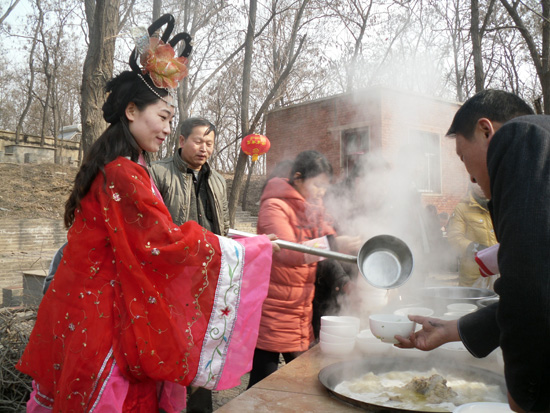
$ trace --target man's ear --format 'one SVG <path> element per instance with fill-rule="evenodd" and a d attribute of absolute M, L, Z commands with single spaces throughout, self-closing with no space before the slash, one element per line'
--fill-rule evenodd
<path fill-rule="evenodd" d="M 135 119 L 136 113 L 138 109 L 134 102 L 130 102 L 127 106 L 125 110 L 125 114 L 128 120 L 130 121 L 134 121 Z"/>
<path fill-rule="evenodd" d="M 476 126 L 479 132 L 481 132 L 485 138 L 489 141 L 491 140 L 495 133 L 498 128 L 492 121 L 487 118 L 480 118 L 477 122 Z"/>
<path fill-rule="evenodd" d="M 302 179 L 302 174 L 299 172 L 295 172 L 294 176 L 293 177 L 294 182 L 295 180 Z"/>

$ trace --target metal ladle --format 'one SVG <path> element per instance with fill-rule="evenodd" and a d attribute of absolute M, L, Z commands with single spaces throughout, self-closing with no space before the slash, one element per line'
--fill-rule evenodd
<path fill-rule="evenodd" d="M 407 244 L 398 238 L 390 235 L 379 235 L 371 238 L 361 246 L 357 256 L 317 248 L 282 240 L 273 241 L 281 248 L 357 264 L 359 271 L 368 283 L 378 288 L 389 289 L 398 287 L 406 282 L 412 273 L 413 265 L 413 256 Z M 258 235 L 229 228 L 228 237 L 253 237 Z"/>

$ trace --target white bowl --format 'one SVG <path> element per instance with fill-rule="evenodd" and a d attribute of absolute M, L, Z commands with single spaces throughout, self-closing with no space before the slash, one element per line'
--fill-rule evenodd
<path fill-rule="evenodd" d="M 350 316 L 321 316 L 321 327 L 326 326 L 333 326 L 350 325 L 350 324 L 355 326 L 359 329 L 360 322 L 359 318 Z"/>
<path fill-rule="evenodd" d="M 475 304 L 463 303 L 451 303 L 453 304 L 448 304 L 447 307 L 448 311 L 453 312 L 473 312 L 477 310 L 478 308 Z"/>
<path fill-rule="evenodd" d="M 337 335 L 330 334 L 322 330 L 320 332 L 320 340 L 321 340 L 328 343 L 347 343 L 347 342 L 355 340 L 355 338 L 353 337 Z"/>
<path fill-rule="evenodd" d="M 407 316 L 403 316 L 392 314 L 374 314 L 369 316 L 369 321 L 370 329 L 375 336 L 384 342 L 395 344 L 399 342 L 393 337 L 396 335 L 407 337 L 414 331 L 416 323 L 409 320 Z"/>
<path fill-rule="evenodd" d="M 350 342 L 332 343 L 329 343 L 321 340 L 319 342 L 322 352 L 329 355 L 338 356 L 342 356 L 350 353 L 354 348 L 355 344 L 355 340 L 351 340 Z"/>
<path fill-rule="evenodd" d="M 340 325 L 327 325 L 329 326 L 322 325 L 320 328 L 320 332 L 328 333 L 335 336 L 346 337 L 351 338 L 356 336 L 359 331 L 359 327 L 353 324 L 344 324 Z"/>
<path fill-rule="evenodd" d="M 470 312 L 456 311 L 450 311 L 452 312 L 448 312 L 444 313 L 444 319 L 449 320 L 455 320 L 460 318 L 465 315 L 470 314 Z"/>
<path fill-rule="evenodd" d="M 405 308 L 401 308 L 394 311 L 394 314 L 399 315 L 405 316 L 412 315 L 416 315 L 428 317 L 434 314 L 434 310 L 426 307 L 403 307 Z"/>
<path fill-rule="evenodd" d="M 457 407 L 453 410 L 453 413 L 497 413 L 512 412 L 512 411 L 507 403 L 485 402 L 475 402 L 461 405 Z"/>
<path fill-rule="evenodd" d="M 390 352 L 393 346 L 382 342 L 374 336 L 370 330 L 366 329 L 361 331 L 356 337 L 356 347 L 361 351 L 370 355 L 376 355 Z"/>
<path fill-rule="evenodd" d="M 357 340 L 373 340 L 377 342 L 378 342 L 378 340 L 374 334 L 372 333 L 370 329 L 364 329 L 359 332 L 356 337 Z"/>

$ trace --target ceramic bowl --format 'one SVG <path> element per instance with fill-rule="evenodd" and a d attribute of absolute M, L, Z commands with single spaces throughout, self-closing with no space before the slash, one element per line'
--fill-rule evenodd
<path fill-rule="evenodd" d="M 347 325 L 351 324 L 355 326 L 359 329 L 360 322 L 359 318 L 351 316 L 321 316 L 321 327 L 328 326 L 338 326 Z"/>
<path fill-rule="evenodd" d="M 447 305 L 447 310 L 450 312 L 473 312 L 477 310 L 478 309 L 477 305 L 473 304 L 465 303 L 452 303 Z"/>
<path fill-rule="evenodd" d="M 404 316 L 392 314 L 374 314 L 369 316 L 369 321 L 370 329 L 374 335 L 382 341 L 385 342 L 394 344 L 399 342 L 393 337 L 396 335 L 407 337 L 414 331 L 416 323 L 409 320 L 407 316 Z"/>
<path fill-rule="evenodd" d="M 390 351 L 392 346 L 386 343 L 382 343 L 379 339 L 375 337 L 369 329 L 366 329 L 359 332 L 356 337 L 356 347 L 361 351 L 369 355 L 373 355 L 386 353 Z"/>
<path fill-rule="evenodd" d="M 355 343 L 355 339 L 348 342 L 332 343 L 327 342 L 320 340 L 319 345 L 320 343 L 321 351 L 325 354 L 336 356 L 343 356 L 350 353 L 354 349 Z"/>
<path fill-rule="evenodd" d="M 404 316 L 412 315 L 416 315 L 428 317 L 433 315 L 434 314 L 434 310 L 430 308 L 424 307 L 403 307 L 405 308 L 400 308 L 394 311 L 394 314 Z"/>
<path fill-rule="evenodd" d="M 352 338 L 356 336 L 359 331 L 359 327 L 354 324 L 344 324 L 340 325 L 330 325 L 326 326 L 322 325 L 319 332 L 323 332 L 335 336 Z"/>
<path fill-rule="evenodd" d="M 442 319 L 449 320 L 455 320 L 460 318 L 465 315 L 470 314 L 470 312 L 458 311 L 450 311 L 452 312 L 447 312 L 443 315 Z"/>
<path fill-rule="evenodd" d="M 325 342 L 328 343 L 344 343 L 355 340 L 354 336 L 349 337 L 349 336 L 336 335 L 328 333 L 322 330 L 320 332 L 320 337 L 319 335 L 320 340 Z"/>

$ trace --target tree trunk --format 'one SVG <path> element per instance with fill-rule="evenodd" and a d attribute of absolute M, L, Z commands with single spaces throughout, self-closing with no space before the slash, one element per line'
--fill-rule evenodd
<path fill-rule="evenodd" d="M 542 67 L 541 86 L 543 94 L 543 98 L 544 114 L 550 114 L 550 61 L 549 63 L 550 55 L 550 0 L 541 0 L 542 8 L 543 23 L 542 26 L 542 54 L 541 58 L 542 62 Z"/>
<path fill-rule="evenodd" d="M 472 52 L 474 64 L 475 87 L 476 93 L 482 91 L 484 88 L 484 80 L 485 74 L 484 74 L 482 53 L 481 46 L 481 35 L 479 25 L 479 4 L 478 0 L 471 0 L 471 23 L 470 32 L 472 43 Z"/>
<path fill-rule="evenodd" d="M 247 198 L 247 194 L 249 189 L 251 178 L 254 169 L 255 163 L 250 160 L 247 162 L 248 166 L 248 173 L 246 183 L 244 189 L 242 203 L 242 211 L 246 211 Z"/>
<path fill-rule="evenodd" d="M 152 15 L 153 21 L 157 20 L 161 16 L 162 4 L 162 0 L 153 0 L 153 6 Z"/>
<path fill-rule="evenodd" d="M 42 27 L 43 23 L 43 15 L 40 8 L 39 10 L 39 14 L 34 33 L 31 49 L 29 55 L 29 72 L 30 76 L 27 93 L 27 100 L 25 106 L 16 126 L 15 142 L 16 146 L 19 142 L 19 141 L 23 126 L 24 121 L 32 103 L 34 87 L 35 70 L 34 67 L 34 56 L 36 48 L 38 41 L 38 36 Z"/>
<path fill-rule="evenodd" d="M 52 94 L 52 75 L 51 70 L 50 55 L 48 49 L 47 40 L 45 35 L 43 31 L 43 25 L 40 30 L 42 41 L 43 51 L 44 49 L 43 65 L 44 75 L 46 79 L 46 92 L 44 101 L 40 137 L 41 137 L 40 144 L 41 148 L 45 146 L 45 139 L 48 116 L 48 113 L 50 98 Z M 41 15 L 44 15 L 41 7 L 40 0 L 36 0 L 37 7 Z M 56 131 L 54 131 L 54 135 L 56 135 Z"/>
<path fill-rule="evenodd" d="M 513 1 L 513 5 L 505 0 L 500 1 L 506 9 L 516 25 L 526 44 L 536 70 L 541 86 L 543 98 L 543 106 L 545 114 L 550 114 L 550 67 L 549 63 L 550 53 L 550 0 L 543 0 L 540 2 L 542 6 L 542 53 L 539 53 L 537 42 L 535 40 L 532 33 L 530 33 L 525 23 L 517 10 L 518 3 Z"/>
<path fill-rule="evenodd" d="M 20 0 L 15 0 L 8 8 L 4 14 L 0 17 L 0 27 L 4 21 L 14 9 L 17 4 L 18 4 Z"/>
<path fill-rule="evenodd" d="M 242 133 L 241 140 L 249 131 L 248 109 L 250 96 L 251 70 L 254 41 L 254 37 L 256 18 L 257 4 L 257 0 L 250 0 L 249 18 L 245 46 L 245 53 L 243 66 L 243 81 L 241 105 L 241 129 Z M 236 209 L 243 184 L 243 177 L 247 159 L 247 155 L 240 149 L 235 172 L 232 187 L 228 203 L 231 227 L 234 227 L 235 219 Z"/>
<path fill-rule="evenodd" d="M 89 45 L 84 65 L 81 93 L 82 99 L 81 117 L 82 131 L 82 144 L 84 157 L 92 144 L 107 127 L 102 117 L 102 108 L 105 98 L 104 89 L 107 81 L 112 77 L 115 42 L 118 27 L 119 5 L 119 0 L 96 0 L 94 13 L 86 9 L 86 16 L 93 15 L 93 22 L 89 26 Z"/>

